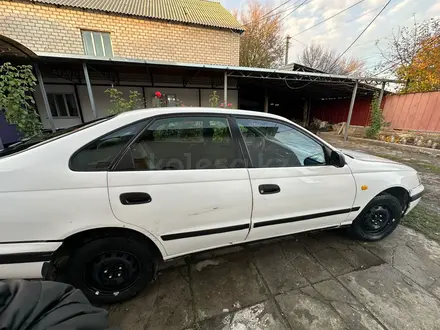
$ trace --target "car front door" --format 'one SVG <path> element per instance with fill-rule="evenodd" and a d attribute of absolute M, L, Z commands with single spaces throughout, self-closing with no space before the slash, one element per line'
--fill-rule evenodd
<path fill-rule="evenodd" d="M 249 232 L 252 203 L 252 194 L 248 172 L 244 165 L 242 152 L 231 131 L 227 116 L 206 114 L 194 115 L 179 114 L 157 117 L 130 146 L 115 168 L 108 175 L 109 198 L 115 216 L 122 221 L 145 229 L 160 239 L 169 256 L 175 256 L 243 241 Z"/>
<path fill-rule="evenodd" d="M 336 226 L 343 222 L 352 209 L 355 196 L 355 184 L 354 179 L 348 166 L 338 168 L 329 164 L 329 150 L 318 139 L 287 122 L 259 117 L 236 117 L 236 122 L 239 127 L 252 164 L 249 170 L 253 194 L 253 206 L 251 230 L 247 240 L 252 240 L 289 234 L 314 229 Z"/>

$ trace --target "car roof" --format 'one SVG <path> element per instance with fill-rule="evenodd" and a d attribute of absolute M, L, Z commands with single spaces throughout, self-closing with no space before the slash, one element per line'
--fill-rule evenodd
<path fill-rule="evenodd" d="M 149 108 L 130 111 L 122 113 L 117 117 L 135 120 L 142 119 L 147 117 L 168 114 L 173 114 L 188 113 L 197 115 L 198 114 L 209 113 L 222 115 L 226 114 L 230 114 L 251 116 L 255 116 L 271 118 L 275 119 L 286 120 L 286 118 L 276 115 L 268 113 L 255 111 L 232 109 L 219 108 L 201 107 L 162 107 L 158 108 Z"/>

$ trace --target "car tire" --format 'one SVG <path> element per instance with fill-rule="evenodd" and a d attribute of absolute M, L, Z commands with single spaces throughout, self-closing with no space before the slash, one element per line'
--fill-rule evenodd
<path fill-rule="evenodd" d="M 65 274 L 66 281 L 82 291 L 91 302 L 95 304 L 111 304 L 123 301 L 131 298 L 146 287 L 153 280 L 156 266 L 151 253 L 147 245 L 133 238 L 127 237 L 109 237 L 92 241 L 87 243 L 74 252 L 73 256 L 70 259 Z"/>
<path fill-rule="evenodd" d="M 375 197 L 369 202 L 353 222 L 349 228 L 349 232 L 353 238 L 364 241 L 377 241 L 382 239 L 392 233 L 400 222 L 402 211 L 402 207 L 399 201 L 394 196 L 387 194 L 383 194 Z"/>

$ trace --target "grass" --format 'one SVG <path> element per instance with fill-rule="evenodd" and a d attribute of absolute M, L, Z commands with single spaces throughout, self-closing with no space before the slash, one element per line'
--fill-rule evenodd
<path fill-rule="evenodd" d="M 418 205 L 408 214 L 402 219 L 401 223 L 404 225 L 422 233 L 426 236 L 440 243 L 440 215 L 437 213 L 427 208 L 422 205 Z"/>
<path fill-rule="evenodd" d="M 395 156 L 377 153 L 372 153 L 375 155 L 379 157 L 386 158 L 397 162 L 404 163 L 414 168 L 419 171 L 425 172 L 429 172 L 440 175 L 440 167 L 427 163 L 418 162 L 417 160 L 406 161 L 399 157 Z"/>

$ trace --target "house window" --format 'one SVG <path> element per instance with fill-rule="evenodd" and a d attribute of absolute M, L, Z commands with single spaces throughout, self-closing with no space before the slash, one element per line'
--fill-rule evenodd
<path fill-rule="evenodd" d="M 51 112 L 53 117 L 77 117 L 79 116 L 77 103 L 74 94 L 54 93 L 48 93 L 47 95 L 50 107 Z"/>
<path fill-rule="evenodd" d="M 87 55 L 100 56 L 113 57 L 112 45 L 111 42 L 110 33 L 104 32 L 86 31 L 82 31 L 82 37 L 86 56 Z"/>

